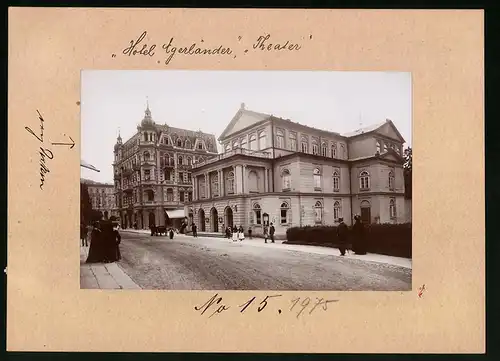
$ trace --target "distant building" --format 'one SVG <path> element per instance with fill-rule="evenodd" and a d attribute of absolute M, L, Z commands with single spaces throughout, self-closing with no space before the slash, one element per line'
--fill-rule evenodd
<path fill-rule="evenodd" d="M 192 165 L 195 161 L 203 162 L 207 158 L 217 155 L 216 140 L 214 135 L 201 132 L 172 127 L 154 123 L 148 104 L 145 115 L 137 129 L 137 133 L 123 143 L 119 135 L 114 150 L 114 189 L 123 228 L 131 227 L 136 223 L 138 228 L 147 229 L 151 225 L 170 225 L 178 227 L 185 218 L 184 203 L 192 200 L 193 191 L 191 171 Z"/>
<path fill-rule="evenodd" d="M 97 182 L 85 179 L 81 179 L 81 183 L 83 183 L 87 185 L 89 195 L 91 203 L 93 209 L 101 212 L 103 218 L 108 218 L 112 216 L 118 217 L 119 215 L 116 205 L 115 198 L 114 185 L 110 184 Z"/>
<path fill-rule="evenodd" d="M 199 231 L 222 232 L 222 226 L 241 225 L 246 229 L 252 227 L 254 234 L 262 233 L 263 226 L 274 222 L 277 235 L 284 235 L 287 229 L 294 226 L 335 225 L 341 217 L 348 224 L 352 224 L 354 214 L 359 214 L 366 223 L 401 223 L 408 220 L 404 196 L 403 161 L 402 157 L 404 140 L 392 121 L 386 120 L 378 124 L 343 135 L 310 127 L 271 115 L 247 110 L 243 104 L 219 138 L 224 150 L 216 157 L 204 160 L 200 159 L 193 167 L 194 192 L 193 201 L 188 203 L 185 211 L 189 218 L 189 223 L 196 223 Z"/>

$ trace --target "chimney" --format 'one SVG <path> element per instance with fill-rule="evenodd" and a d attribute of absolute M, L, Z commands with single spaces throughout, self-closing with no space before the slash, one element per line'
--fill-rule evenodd
<path fill-rule="evenodd" d="M 243 110 L 245 109 L 245 103 L 241 103 L 240 109 Z"/>

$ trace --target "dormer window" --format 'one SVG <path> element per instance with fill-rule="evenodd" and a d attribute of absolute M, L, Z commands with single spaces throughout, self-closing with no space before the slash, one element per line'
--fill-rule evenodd
<path fill-rule="evenodd" d="M 377 141 L 376 144 L 376 152 L 380 153 L 381 151 L 381 146 L 380 141 Z"/>
<path fill-rule="evenodd" d="M 177 140 L 177 145 L 178 147 L 182 147 L 182 140 L 180 139 Z"/>
<path fill-rule="evenodd" d="M 199 150 L 203 150 L 203 145 L 201 141 L 198 143 L 198 148 Z"/>

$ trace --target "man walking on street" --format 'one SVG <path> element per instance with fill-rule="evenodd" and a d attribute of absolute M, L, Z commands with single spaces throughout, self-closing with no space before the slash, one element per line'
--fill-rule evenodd
<path fill-rule="evenodd" d="M 275 227 L 274 227 L 273 223 L 270 223 L 269 236 L 270 234 L 271 243 L 275 243 L 274 236 L 275 231 Z"/>
<path fill-rule="evenodd" d="M 193 237 L 197 237 L 197 227 L 195 223 L 193 223 L 192 226 L 192 231 Z"/>
<path fill-rule="evenodd" d="M 338 238 L 340 255 L 345 257 L 346 247 L 347 245 L 348 229 L 347 225 L 344 223 L 343 218 L 339 218 L 339 222 L 340 222 L 339 226 L 337 228 L 337 234 Z"/>

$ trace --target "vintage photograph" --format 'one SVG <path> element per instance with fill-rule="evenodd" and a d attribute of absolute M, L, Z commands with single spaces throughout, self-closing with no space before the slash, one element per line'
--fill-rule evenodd
<path fill-rule="evenodd" d="M 410 291 L 412 287 L 412 86 L 411 73 L 401 72 L 257 71 L 85 70 L 81 72 L 81 124 L 80 289 L 228 290 Z"/>

